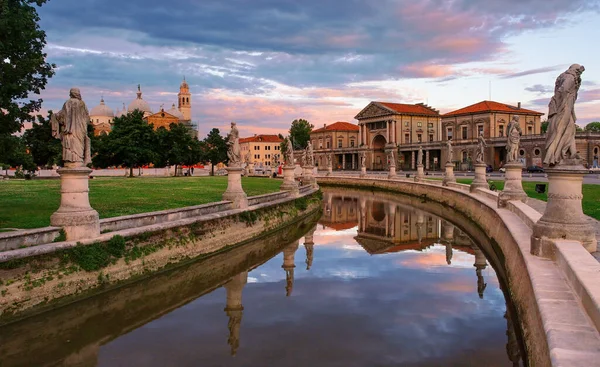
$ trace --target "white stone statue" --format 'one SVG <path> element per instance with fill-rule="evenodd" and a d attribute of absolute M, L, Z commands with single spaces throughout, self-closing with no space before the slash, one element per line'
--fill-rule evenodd
<path fill-rule="evenodd" d="M 307 144 L 307 146 L 305 150 L 306 154 L 306 158 L 305 163 L 307 166 L 314 166 L 314 154 L 312 145 L 310 141 L 310 139 Z"/>
<path fill-rule="evenodd" d="M 63 152 L 62 157 L 66 167 L 70 168 L 83 166 L 91 163 L 90 144 L 90 140 L 87 134 L 87 126 L 90 121 L 89 113 L 78 88 L 70 88 L 70 99 L 65 102 L 61 110 L 51 116 L 52 136 L 62 141 Z"/>
<path fill-rule="evenodd" d="M 507 153 L 506 162 L 508 163 L 517 162 L 518 157 L 520 138 L 522 134 L 522 130 L 519 123 L 519 116 L 513 116 L 507 127 L 507 142 L 506 149 Z"/>
<path fill-rule="evenodd" d="M 231 130 L 229 136 L 228 143 L 227 141 L 228 147 L 228 152 L 227 152 L 229 160 L 229 167 L 239 167 L 241 164 L 241 151 L 239 141 L 239 132 L 235 122 L 231 122 Z"/>
<path fill-rule="evenodd" d="M 360 160 L 361 168 L 364 168 L 365 167 L 366 159 L 366 151 L 365 153 L 364 151 L 360 153 Z"/>
<path fill-rule="evenodd" d="M 388 158 L 390 167 L 395 167 L 396 165 L 394 150 L 390 150 L 388 154 Z"/>
<path fill-rule="evenodd" d="M 331 154 L 328 154 L 326 155 L 327 159 L 327 167 L 332 167 L 332 158 Z"/>
<path fill-rule="evenodd" d="M 245 156 L 245 162 L 247 165 L 251 164 L 251 155 L 250 151 L 248 151 Z"/>
<path fill-rule="evenodd" d="M 448 156 L 447 161 L 448 163 L 452 163 L 453 159 L 453 151 L 452 140 L 450 139 L 448 139 L 446 144 L 447 146 Z"/>
<path fill-rule="evenodd" d="M 419 146 L 417 157 L 417 165 L 422 165 L 423 163 L 423 151 L 422 146 Z"/>
<path fill-rule="evenodd" d="M 487 145 L 484 138 L 482 133 L 480 133 L 478 137 L 478 142 L 475 162 L 478 163 L 485 163 L 484 159 L 484 155 L 485 149 Z"/>
<path fill-rule="evenodd" d="M 286 166 L 290 166 L 294 164 L 293 148 L 292 145 L 291 141 L 289 137 L 286 137 L 286 150 L 284 153 L 284 163 Z"/>
<path fill-rule="evenodd" d="M 548 165 L 553 166 L 559 163 L 564 159 L 568 159 L 579 158 L 577 151 L 575 142 L 576 124 L 576 118 L 574 106 L 581 83 L 581 75 L 586 68 L 578 64 L 572 64 L 568 70 L 559 75 L 556 81 L 554 95 L 549 103 L 548 124 L 548 129 L 546 135 L 546 141 L 544 163 Z"/>

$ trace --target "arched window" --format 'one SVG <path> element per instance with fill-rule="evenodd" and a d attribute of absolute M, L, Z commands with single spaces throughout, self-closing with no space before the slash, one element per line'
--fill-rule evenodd
<path fill-rule="evenodd" d="M 190 97 L 186 98 L 186 103 L 189 104 L 189 98 Z"/>

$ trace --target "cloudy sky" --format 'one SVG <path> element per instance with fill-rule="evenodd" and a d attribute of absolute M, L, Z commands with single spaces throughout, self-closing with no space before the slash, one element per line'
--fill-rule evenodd
<path fill-rule="evenodd" d="M 214 127 L 225 129 L 230 121 L 237 121 L 242 134 L 285 132 L 294 118 L 306 118 L 316 126 L 337 121 L 356 121 L 352 118 L 372 100 L 406 103 L 426 102 L 444 113 L 488 98 L 513 105 L 521 101 L 524 107 L 546 113 L 556 77 L 573 62 L 586 66 L 577 108 L 580 125 L 600 119 L 600 49 L 594 45 L 600 37 L 600 0 L 454 0 L 450 1 L 432 0 L 228 0 L 128 0 L 51 0 L 39 10 L 42 28 L 46 30 L 48 59 L 57 65 L 57 72 L 43 93 L 44 110 L 60 108 L 71 86 L 79 86 L 89 107 L 97 105 L 102 95 L 109 106 L 115 110 L 135 98 L 137 83 L 141 84 L 144 97 L 155 112 L 162 103 L 167 108 L 176 102 L 179 85 L 184 75 L 189 83 L 192 95 L 192 113 L 202 135 Z"/>

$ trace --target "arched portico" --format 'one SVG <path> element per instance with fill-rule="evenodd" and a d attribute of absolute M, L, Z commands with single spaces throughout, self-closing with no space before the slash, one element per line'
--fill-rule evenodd
<path fill-rule="evenodd" d="M 387 163 L 385 148 L 387 141 L 383 135 L 379 134 L 373 138 L 371 145 L 373 149 L 373 154 L 371 164 L 371 170 L 382 170 L 386 169 Z"/>

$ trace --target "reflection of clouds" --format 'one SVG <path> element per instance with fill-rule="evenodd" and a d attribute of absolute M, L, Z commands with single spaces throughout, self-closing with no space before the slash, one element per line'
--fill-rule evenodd
<path fill-rule="evenodd" d="M 258 278 L 252 277 L 248 277 L 247 280 L 248 283 L 257 283 L 259 281 Z"/>
<path fill-rule="evenodd" d="M 445 246 L 437 244 L 421 252 L 410 251 L 405 258 L 399 259 L 399 265 L 414 268 L 424 268 L 436 271 L 435 267 L 472 268 L 474 263 L 474 256 L 456 249 L 453 249 L 452 265 L 447 265 L 446 261 Z"/>

